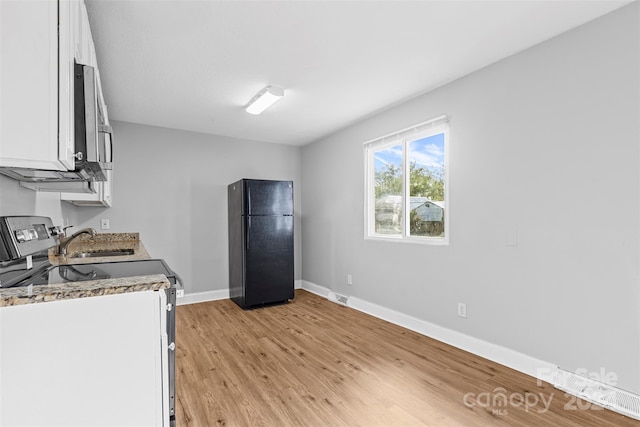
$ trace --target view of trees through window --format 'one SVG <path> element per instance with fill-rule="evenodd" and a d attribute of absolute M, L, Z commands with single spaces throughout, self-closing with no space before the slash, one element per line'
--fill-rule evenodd
<path fill-rule="evenodd" d="M 445 201 L 445 172 L 444 151 L 445 133 L 439 133 L 423 138 L 404 142 L 374 151 L 373 165 L 375 174 L 374 190 L 375 194 L 375 234 L 402 235 L 403 218 L 407 209 L 409 213 L 406 235 L 415 236 L 444 237 Z M 403 185 L 407 185 L 408 200 L 404 200 Z M 405 183 L 405 170 L 408 166 L 408 181 Z M 406 151 L 406 167 L 405 164 L 405 149 Z"/>

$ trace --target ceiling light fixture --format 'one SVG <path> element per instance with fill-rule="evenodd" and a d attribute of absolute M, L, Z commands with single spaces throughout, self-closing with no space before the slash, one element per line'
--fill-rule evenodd
<path fill-rule="evenodd" d="M 246 110 L 248 113 L 256 115 L 261 113 L 280 99 L 284 96 L 284 90 L 281 88 L 273 86 L 267 86 L 257 94 L 253 98 L 249 103 L 246 108 Z"/>

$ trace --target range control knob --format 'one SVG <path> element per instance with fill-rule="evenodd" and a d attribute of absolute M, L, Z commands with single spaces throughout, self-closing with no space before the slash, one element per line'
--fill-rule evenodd
<path fill-rule="evenodd" d="M 19 243 L 24 243 L 26 240 L 27 242 L 27 237 L 23 231 L 24 230 L 16 230 L 15 233 L 16 239 L 18 242 Z"/>
<path fill-rule="evenodd" d="M 35 229 L 32 228 L 30 229 L 15 230 L 15 236 L 18 243 L 23 243 L 29 241 L 34 240 L 38 238 L 38 235 Z"/>

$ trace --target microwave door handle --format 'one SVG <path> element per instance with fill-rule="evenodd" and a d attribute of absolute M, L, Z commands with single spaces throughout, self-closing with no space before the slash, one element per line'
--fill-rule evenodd
<path fill-rule="evenodd" d="M 99 161 L 98 121 L 97 90 L 95 76 L 95 71 L 93 67 L 84 65 L 83 67 L 84 79 L 85 109 L 86 131 L 86 160 L 91 161 Z"/>
<path fill-rule="evenodd" d="M 112 126 L 108 125 L 99 125 L 99 132 L 109 134 L 109 142 L 107 147 L 105 141 L 105 157 L 104 161 L 108 163 L 113 162 L 113 131 Z M 106 142 L 106 137 L 105 140 Z"/>

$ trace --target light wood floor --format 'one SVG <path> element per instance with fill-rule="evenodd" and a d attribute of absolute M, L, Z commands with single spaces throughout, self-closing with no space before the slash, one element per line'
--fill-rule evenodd
<path fill-rule="evenodd" d="M 177 426 L 425 426 L 640 426 L 640 422 L 569 397 L 548 384 L 537 385 L 535 379 L 471 354 L 303 291 L 298 290 L 294 302 L 245 312 L 229 300 L 177 306 Z M 498 398 L 500 394 L 507 398 L 506 405 Z"/>

